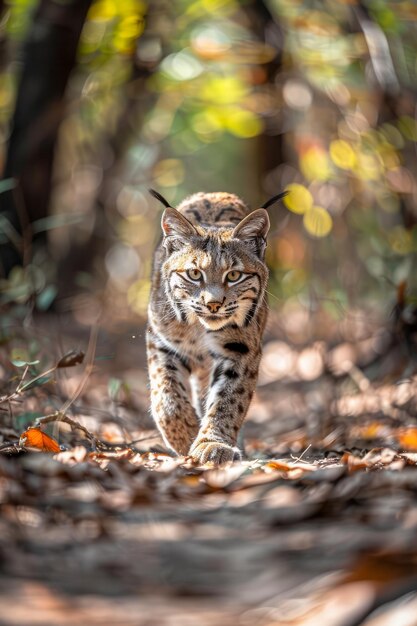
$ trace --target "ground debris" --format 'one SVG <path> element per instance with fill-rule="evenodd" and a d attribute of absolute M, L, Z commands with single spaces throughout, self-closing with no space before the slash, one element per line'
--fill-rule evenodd
<path fill-rule="evenodd" d="M 80 370 L 83 354 L 69 346 L 62 359 L 51 356 L 56 387 L 34 370 L 28 386 L 22 373 L 13 379 L 13 364 L 2 364 L 11 377 L 0 408 L 0 596 L 2 600 L 2 620 L 11 625 L 122 624 L 169 626 L 184 625 L 315 626 L 319 623 L 338 626 L 386 626 L 391 618 L 409 625 L 416 601 L 417 552 L 414 545 L 417 528 L 417 427 L 414 421 L 414 377 L 401 384 L 370 381 L 358 369 L 365 361 L 365 341 L 350 350 L 345 342 L 338 352 L 359 360 L 347 368 L 337 367 L 337 348 L 327 351 L 324 342 L 298 351 L 296 373 L 277 386 L 270 383 L 283 370 L 273 360 L 274 354 L 287 359 L 295 351 L 281 340 L 270 341 L 262 385 L 258 390 L 246 427 L 246 459 L 227 467 L 196 466 L 189 457 L 175 457 L 165 450 L 147 415 L 146 374 L 129 366 L 127 377 L 142 381 L 132 395 L 122 386 L 123 371 L 92 369 L 87 379 Z M 314 378 L 304 369 L 309 362 L 317 365 Z"/>

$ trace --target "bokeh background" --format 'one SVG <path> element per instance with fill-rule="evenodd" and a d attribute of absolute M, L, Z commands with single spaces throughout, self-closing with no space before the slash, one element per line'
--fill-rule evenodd
<path fill-rule="evenodd" d="M 415 281 L 414 261 L 417 244 L 416 126 L 417 10 L 414 1 L 354 0 L 309 1 L 165 0 L 95 0 L 6 0 L 0 3 L 0 160 L 3 179 L 0 185 L 1 301 L 41 310 L 71 311 L 79 322 L 89 325 L 99 309 L 108 320 L 128 320 L 146 313 L 152 253 L 159 236 L 160 207 L 146 190 L 153 186 L 174 205 L 192 192 L 223 190 L 239 194 L 254 208 L 285 188 L 291 191 L 284 202 L 269 209 L 273 225 L 267 256 L 271 270 L 270 305 L 298 318 L 300 329 L 310 316 L 339 320 L 349 311 L 360 309 L 385 318 L 398 300 L 411 302 Z"/>
<path fill-rule="evenodd" d="M 0 0 L 0 623 L 10 626 L 122 624 L 136 626 L 358 626 L 415 625 L 417 604 L 417 376 L 417 276 L 415 264 L 417 247 L 417 3 L 409 0 Z M 144 338 L 153 249 L 159 239 L 161 207 L 147 189 L 155 188 L 174 205 L 195 191 L 228 191 L 243 197 L 253 209 L 285 189 L 291 193 L 269 209 L 272 225 L 268 248 L 270 312 L 257 390 L 244 426 L 245 460 L 228 468 L 195 467 L 190 459 L 174 458 L 166 450 L 150 416 Z"/>

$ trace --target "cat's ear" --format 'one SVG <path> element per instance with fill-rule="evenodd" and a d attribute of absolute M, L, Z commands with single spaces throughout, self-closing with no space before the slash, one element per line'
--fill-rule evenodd
<path fill-rule="evenodd" d="M 164 235 L 164 237 L 172 242 L 176 240 L 184 241 L 191 236 L 198 234 L 193 225 L 180 213 L 175 209 L 171 207 L 167 207 L 162 216 L 161 225 Z"/>
<path fill-rule="evenodd" d="M 268 214 L 266 210 L 261 208 L 254 211 L 244 218 L 233 230 L 233 238 L 237 238 L 243 240 L 250 240 L 256 238 L 263 238 L 265 240 L 270 227 L 270 222 Z"/>
<path fill-rule="evenodd" d="M 263 259 L 266 246 L 266 237 L 270 227 L 270 223 L 268 213 L 263 207 L 254 211 L 247 216 L 234 228 L 232 236 L 244 242 L 252 252 L 261 259 Z"/>
<path fill-rule="evenodd" d="M 186 237 L 197 233 L 193 226 L 185 217 L 169 204 L 169 202 L 158 192 L 153 189 L 148 189 L 149 193 L 164 205 L 166 208 L 162 216 L 161 222 L 161 226 L 165 237 Z"/>

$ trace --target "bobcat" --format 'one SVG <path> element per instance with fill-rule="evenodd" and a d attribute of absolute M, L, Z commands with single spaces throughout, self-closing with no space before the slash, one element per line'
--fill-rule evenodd
<path fill-rule="evenodd" d="M 155 254 L 147 334 L 147 348 L 150 382 L 152 415 L 168 447 L 180 455 L 191 455 L 196 462 L 220 465 L 242 458 L 236 442 L 256 385 L 263 332 L 267 318 L 266 287 L 269 273 L 263 259 L 270 222 L 266 208 L 286 194 L 279 194 L 251 213 L 245 203 L 235 195 L 227 193 L 197 193 L 185 199 L 176 210 L 157 192 L 149 190 L 166 207 L 162 217 L 163 240 Z"/>

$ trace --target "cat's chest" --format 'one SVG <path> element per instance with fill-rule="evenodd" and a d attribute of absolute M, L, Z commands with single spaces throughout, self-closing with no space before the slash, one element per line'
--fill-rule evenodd
<path fill-rule="evenodd" d="M 177 351 L 183 355 L 188 357 L 197 363 L 202 365 L 210 360 L 210 353 L 216 343 L 216 333 L 207 332 L 198 322 L 192 325 L 185 325 L 177 323 L 173 323 L 160 329 L 163 339 L 172 350 Z"/>

